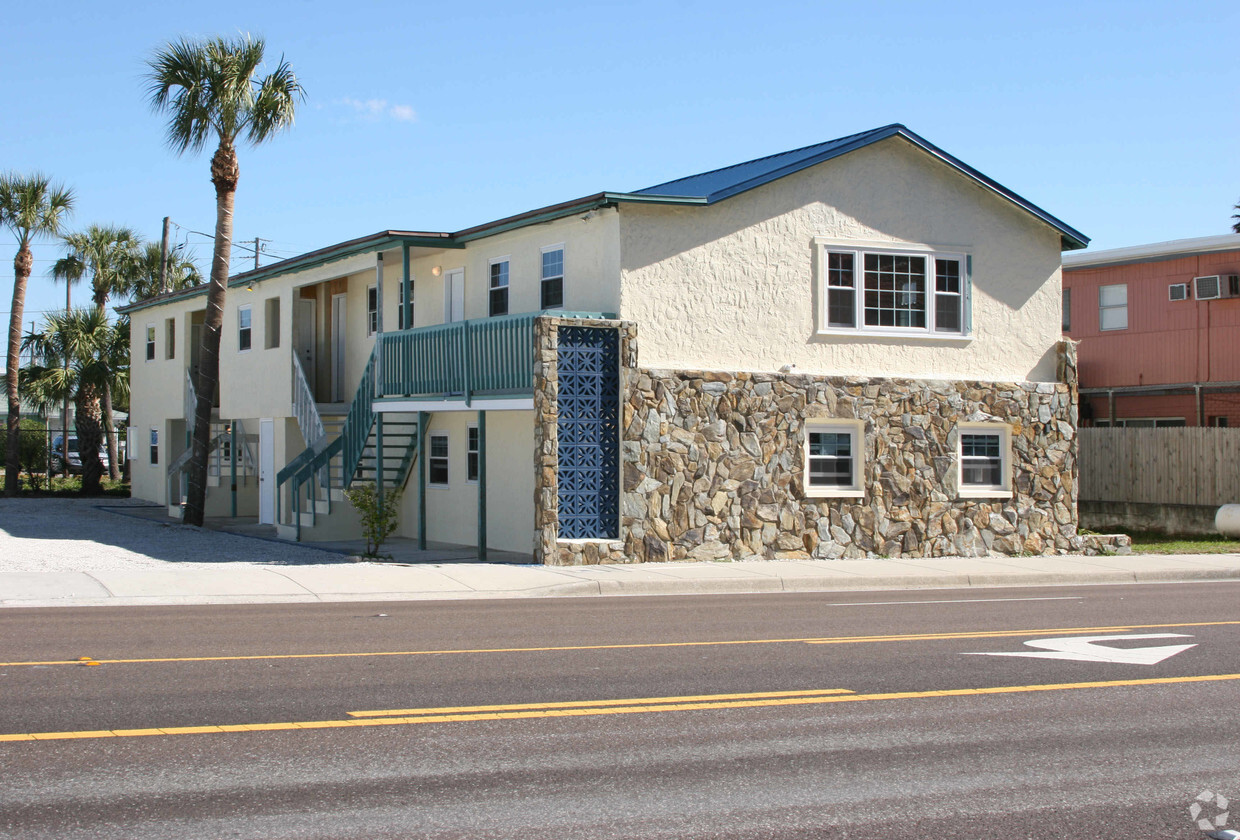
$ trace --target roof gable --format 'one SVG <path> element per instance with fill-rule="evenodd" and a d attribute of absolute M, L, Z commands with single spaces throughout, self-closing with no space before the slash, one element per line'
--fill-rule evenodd
<path fill-rule="evenodd" d="M 989 190 L 1054 228 L 1061 234 L 1062 247 L 1067 251 L 1086 247 L 1089 239 L 1075 229 L 924 139 L 901 124 L 892 125 L 678 179 L 635 191 L 630 195 L 667 198 L 695 198 L 709 205 L 891 137 L 901 137 L 941 161 L 984 188 Z"/>

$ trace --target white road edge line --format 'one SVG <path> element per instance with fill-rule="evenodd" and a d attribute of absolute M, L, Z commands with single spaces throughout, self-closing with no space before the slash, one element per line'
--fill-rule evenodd
<path fill-rule="evenodd" d="M 901 605 L 932 604 L 977 603 L 1011 602 L 1030 601 L 1084 600 L 1084 596 L 1059 596 L 1054 597 L 1003 598 L 987 599 L 924 600 L 893 601 L 885 602 L 866 602 L 832 603 L 824 606 L 878 606 Z"/>

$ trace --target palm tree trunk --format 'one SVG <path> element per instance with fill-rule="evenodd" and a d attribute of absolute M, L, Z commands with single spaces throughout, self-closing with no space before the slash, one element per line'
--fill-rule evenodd
<path fill-rule="evenodd" d="M 5 469 L 5 496 L 16 496 L 20 489 L 20 401 L 18 389 L 20 362 L 21 328 L 24 311 L 24 302 L 28 280 L 32 268 L 33 258 L 28 245 L 23 242 L 14 260 L 14 283 L 11 306 L 6 366 L 6 387 L 8 404 L 7 425 L 7 445 Z"/>
<path fill-rule="evenodd" d="M 222 141 L 212 159 L 212 181 L 216 189 L 217 217 L 211 274 L 203 328 L 197 382 L 195 421 L 191 459 L 188 466 L 188 490 L 183 520 L 185 524 L 202 526 L 205 516 L 205 502 L 212 405 L 219 380 L 219 350 L 221 342 L 222 319 L 230 261 L 234 203 L 239 170 L 235 147 Z"/>
<path fill-rule="evenodd" d="M 103 429 L 109 464 L 108 473 L 110 480 L 115 481 L 120 478 L 120 471 L 118 463 L 117 440 L 114 427 L 111 383 L 105 383 L 103 393 L 102 413 Z"/>
<path fill-rule="evenodd" d="M 81 494 L 86 495 L 98 495 L 102 490 L 101 484 L 102 468 L 98 455 L 102 439 L 100 394 L 94 386 L 80 385 L 75 401 L 77 412 L 77 427 L 79 451 L 82 467 L 82 483 Z"/>

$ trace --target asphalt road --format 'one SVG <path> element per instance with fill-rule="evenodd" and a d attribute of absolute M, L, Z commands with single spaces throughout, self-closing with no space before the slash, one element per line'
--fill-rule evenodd
<path fill-rule="evenodd" d="M 1030 589 L 261 606 L 0 610 L 0 837 L 553 838 L 895 838 L 1201 838 L 1187 808 L 1204 791 L 1240 798 L 1240 583 Z"/>

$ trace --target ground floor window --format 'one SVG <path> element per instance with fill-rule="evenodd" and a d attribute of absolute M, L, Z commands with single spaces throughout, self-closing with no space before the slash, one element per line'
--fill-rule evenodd
<path fill-rule="evenodd" d="M 149 442 L 149 461 L 151 465 L 158 465 L 159 461 L 159 434 L 157 428 L 151 428 Z"/>
<path fill-rule="evenodd" d="M 433 486 L 449 486 L 449 438 L 447 432 L 435 432 L 430 435 L 429 442 L 430 453 L 428 459 L 428 483 Z"/>
<path fill-rule="evenodd" d="M 861 421 L 811 421 L 806 425 L 805 490 L 808 496 L 830 496 L 861 497 L 864 493 L 861 482 L 863 459 L 864 428 Z"/>
<path fill-rule="evenodd" d="M 1010 428 L 1005 424 L 991 423 L 961 424 L 959 431 L 959 490 L 961 496 L 988 497 L 1006 497 L 1011 495 L 1010 442 Z"/>
<path fill-rule="evenodd" d="M 467 451 L 467 482 L 472 483 L 477 483 L 479 479 L 479 463 L 480 445 L 479 430 L 477 426 L 468 426 Z"/>

